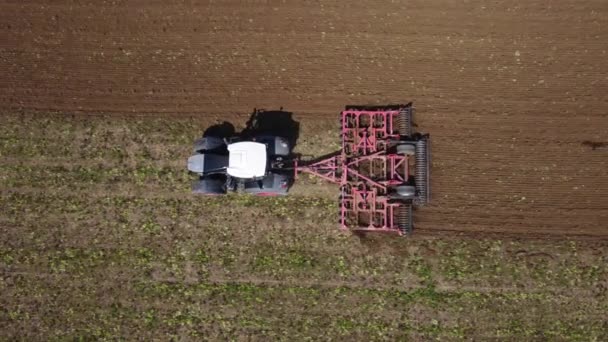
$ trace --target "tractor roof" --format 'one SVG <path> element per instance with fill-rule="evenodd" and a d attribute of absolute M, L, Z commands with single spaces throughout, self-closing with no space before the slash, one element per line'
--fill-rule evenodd
<path fill-rule="evenodd" d="M 229 157 L 229 164 L 227 172 L 230 176 L 249 179 L 249 178 L 262 177 L 265 175 L 267 162 L 267 153 L 265 144 L 254 142 L 239 142 L 228 145 Z"/>

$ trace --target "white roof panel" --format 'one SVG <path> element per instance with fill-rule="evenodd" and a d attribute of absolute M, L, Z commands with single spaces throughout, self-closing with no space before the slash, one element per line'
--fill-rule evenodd
<path fill-rule="evenodd" d="M 228 145 L 229 157 L 229 167 L 228 165 L 227 173 L 231 176 L 239 178 L 251 178 L 264 176 L 266 171 L 267 158 L 266 145 L 261 143 L 253 142 L 239 142 Z"/>

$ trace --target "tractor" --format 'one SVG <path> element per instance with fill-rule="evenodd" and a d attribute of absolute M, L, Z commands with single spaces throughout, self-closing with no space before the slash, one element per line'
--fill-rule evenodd
<path fill-rule="evenodd" d="M 413 132 L 412 119 L 414 110 L 412 103 L 395 105 L 379 106 L 346 106 L 340 115 L 341 149 L 329 155 L 312 160 L 303 160 L 291 152 L 293 147 L 285 137 L 271 135 L 255 135 L 248 137 L 237 137 L 224 138 L 208 136 L 195 141 L 194 154 L 188 158 L 188 170 L 199 176 L 193 185 L 193 192 L 208 195 L 220 195 L 232 191 L 264 196 L 287 195 L 289 189 L 300 174 L 307 173 L 340 185 L 339 209 L 341 229 L 359 232 L 389 232 L 405 236 L 411 234 L 413 228 L 412 213 L 413 206 L 422 206 L 430 202 L 430 139 L 428 134 Z"/>

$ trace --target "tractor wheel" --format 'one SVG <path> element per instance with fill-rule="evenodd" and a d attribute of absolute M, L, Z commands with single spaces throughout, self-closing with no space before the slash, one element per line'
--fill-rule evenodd
<path fill-rule="evenodd" d="M 225 143 L 223 139 L 216 137 L 209 136 L 205 137 L 199 139 L 195 141 L 194 146 L 194 153 L 203 153 L 207 151 L 214 150 L 219 148 L 225 146 Z"/>
<path fill-rule="evenodd" d="M 225 186 L 225 180 L 220 178 L 205 178 L 197 180 L 193 183 L 192 190 L 194 193 L 206 195 L 221 195 L 226 193 Z"/>

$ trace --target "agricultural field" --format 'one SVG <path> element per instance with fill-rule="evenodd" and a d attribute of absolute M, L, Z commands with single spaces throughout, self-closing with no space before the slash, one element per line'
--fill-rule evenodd
<path fill-rule="evenodd" d="M 285 339 L 327 338 L 344 339 L 497 337 L 516 338 L 606 338 L 608 251 L 605 242 L 564 239 L 547 241 L 433 236 L 400 240 L 393 237 L 357 238 L 337 231 L 335 193 L 311 190 L 322 186 L 304 178 L 287 198 L 255 198 L 235 195 L 224 198 L 202 198 L 189 193 L 189 177 L 182 168 L 191 142 L 205 126 L 195 120 L 149 120 L 55 117 L 42 119 L 26 115 L 10 115 L 2 117 L 2 161 L 2 303 L 1 320 L 5 337 L 28 337 L 153 339 L 168 335 L 180 338 L 239 339 L 249 337 Z M 305 126 L 302 135 L 323 139 Z"/>
<path fill-rule="evenodd" d="M 360 2 L 205 1 L 198 3 L 162 1 L 0 1 L 0 302 L 0 340 L 363 340 L 608 340 L 608 63 L 608 7 L 604 1 L 516 2 L 458 1 L 395 1 L 370 6 Z M 296 151 L 317 156 L 338 150 L 338 113 L 345 104 L 415 102 L 417 129 L 432 134 L 432 204 L 415 212 L 415 234 L 406 239 L 389 236 L 358 236 L 338 231 L 337 187 L 304 176 L 285 198 L 259 198 L 237 195 L 209 198 L 190 194 L 191 177 L 184 168 L 193 143 L 209 126 L 227 121 L 242 130 L 252 108 L 285 108 L 300 125 Z"/>

